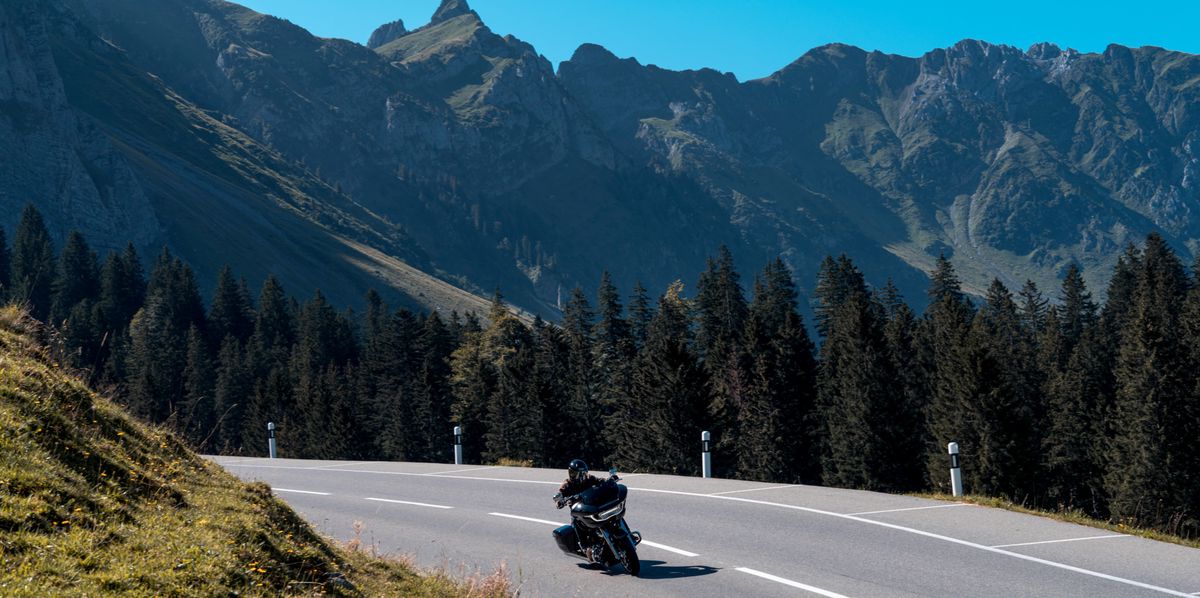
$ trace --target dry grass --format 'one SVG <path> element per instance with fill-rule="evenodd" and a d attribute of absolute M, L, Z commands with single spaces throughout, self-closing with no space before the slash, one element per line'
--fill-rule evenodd
<path fill-rule="evenodd" d="M 1002 509 L 1020 513 L 1034 515 L 1105 530 L 1142 537 L 1153 540 L 1167 542 L 1194 548 L 1200 548 L 1200 539 L 1186 538 L 1157 530 L 1132 526 L 1121 522 L 1114 522 L 1096 519 L 1079 510 L 1044 510 L 1027 507 L 1001 498 L 973 495 L 957 497 L 940 493 L 917 493 L 912 496 L 944 501 L 956 501 Z"/>
<path fill-rule="evenodd" d="M 533 468 L 533 461 L 530 459 L 523 460 L 503 457 L 490 464 L 491 465 L 506 467 L 514 467 Z"/>
<path fill-rule="evenodd" d="M 18 308 L 0 308 L 0 596 L 92 595 L 219 595 L 448 596 L 497 597 L 511 594 L 504 573 L 462 580 L 440 573 L 424 574 L 402 561 L 377 558 L 356 546 L 338 547 L 316 533 L 262 483 L 246 484 L 193 453 L 172 433 L 137 422 L 67 372 L 37 340 L 39 327 Z"/>

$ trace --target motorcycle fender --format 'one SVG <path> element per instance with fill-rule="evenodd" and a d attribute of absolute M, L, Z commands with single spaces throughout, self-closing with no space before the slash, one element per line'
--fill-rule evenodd
<path fill-rule="evenodd" d="M 617 558 L 617 551 L 612 539 L 611 534 L 607 530 L 601 529 L 600 531 L 603 538 L 613 558 Z"/>

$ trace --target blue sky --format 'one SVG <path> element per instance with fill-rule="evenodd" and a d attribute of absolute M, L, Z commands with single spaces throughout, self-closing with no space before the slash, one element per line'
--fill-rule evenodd
<path fill-rule="evenodd" d="M 968 37 L 1025 48 L 1036 42 L 1047 41 L 1086 52 L 1101 52 L 1110 42 L 1133 46 L 1154 45 L 1200 54 L 1200 38 L 1195 27 L 1200 21 L 1200 2 L 1093 2 L 1008 0 L 1004 2 L 861 0 L 470 0 L 471 4 L 493 31 L 529 41 L 556 66 L 584 42 L 599 43 L 621 56 L 672 69 L 709 67 L 734 73 L 743 80 L 769 75 L 812 48 L 831 42 L 842 42 L 872 50 L 914 56 Z M 339 37 L 364 43 L 376 26 L 400 18 L 410 30 L 427 22 L 439 0 L 240 0 L 240 4 L 287 19 L 322 37 Z"/>

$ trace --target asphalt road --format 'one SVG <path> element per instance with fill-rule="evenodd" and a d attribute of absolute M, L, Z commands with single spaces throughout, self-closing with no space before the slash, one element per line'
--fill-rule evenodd
<path fill-rule="evenodd" d="M 598 570 L 560 553 L 549 532 L 568 519 L 550 500 L 565 473 L 559 470 L 404 463 L 277 460 L 216 457 L 212 458 L 243 479 L 264 481 L 323 533 L 345 541 L 355 537 L 355 522 L 361 522 L 360 540 L 384 553 L 408 553 L 423 567 L 441 567 L 455 574 L 488 573 L 503 563 L 521 596 L 812 596 L 1083 597 L 1200 596 L 1200 550 L 986 507 L 866 492 L 805 486 L 634 474 L 622 477 L 629 490 L 627 522 L 643 534 L 641 578 Z"/>

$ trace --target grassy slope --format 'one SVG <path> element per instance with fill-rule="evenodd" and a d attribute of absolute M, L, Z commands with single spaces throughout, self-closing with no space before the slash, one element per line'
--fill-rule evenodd
<path fill-rule="evenodd" d="M 19 596 L 124 594 L 129 595 L 261 595 L 300 594 L 424 596 L 506 596 L 502 575 L 463 584 L 439 575 L 418 575 L 410 566 L 335 547 L 317 534 L 262 484 L 244 484 L 215 465 L 198 457 L 169 432 L 138 423 L 58 366 L 51 353 L 33 340 L 38 328 L 16 308 L 0 308 L 0 595 Z"/>

